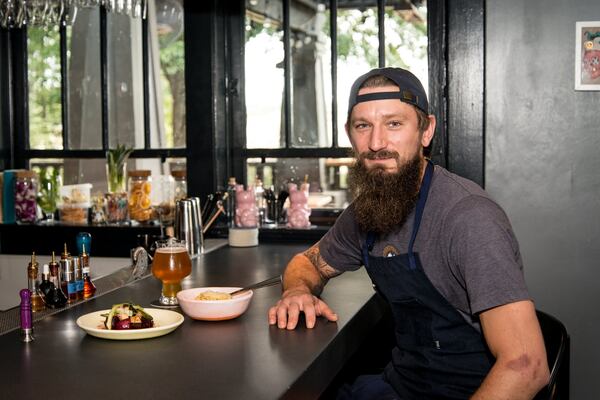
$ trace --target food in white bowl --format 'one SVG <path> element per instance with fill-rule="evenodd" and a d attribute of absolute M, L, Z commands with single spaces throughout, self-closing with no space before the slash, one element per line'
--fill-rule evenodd
<path fill-rule="evenodd" d="M 201 287 L 183 290 L 177 293 L 177 298 L 180 306 L 186 315 L 194 319 L 208 321 L 219 321 L 233 319 L 243 314 L 247 310 L 254 292 L 251 290 L 244 292 L 229 299 L 207 300 L 196 299 L 200 294 L 208 292 L 214 292 L 228 294 L 241 288 L 238 287 Z"/>
<path fill-rule="evenodd" d="M 195 298 L 195 300 L 227 300 L 232 299 L 232 298 L 231 294 L 222 292 L 213 291 L 209 290 L 209 291 L 200 292 Z"/>

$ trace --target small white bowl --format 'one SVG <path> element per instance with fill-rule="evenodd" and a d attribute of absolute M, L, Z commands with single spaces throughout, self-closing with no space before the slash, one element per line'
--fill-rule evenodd
<path fill-rule="evenodd" d="M 186 315 L 196 320 L 211 321 L 219 321 L 232 319 L 237 317 L 244 313 L 248 307 L 253 294 L 252 290 L 238 295 L 231 299 L 225 300 L 197 300 L 194 298 L 201 293 L 207 291 L 222 292 L 229 293 L 241 288 L 238 287 L 201 287 L 183 290 L 177 293 L 177 298 L 180 306 Z"/>

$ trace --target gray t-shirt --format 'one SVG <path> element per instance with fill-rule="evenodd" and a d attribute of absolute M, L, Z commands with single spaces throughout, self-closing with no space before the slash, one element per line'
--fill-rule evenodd
<path fill-rule="evenodd" d="M 517 242 L 506 214 L 477 184 L 454 174 L 436 165 L 422 220 L 414 245 L 414 251 L 418 253 L 425 273 L 435 288 L 468 320 L 477 325 L 477 313 L 498 306 L 530 298 L 524 279 L 522 262 Z M 334 225 L 321 240 L 319 245 L 322 258 L 334 268 L 340 271 L 356 270 L 363 265 L 361 249 L 366 239 L 366 232 L 361 232 L 354 218 L 353 206 L 351 204 L 340 216 Z M 414 211 L 401 228 L 387 235 L 379 237 L 370 254 L 374 256 L 387 256 L 407 253 L 414 217 Z"/>

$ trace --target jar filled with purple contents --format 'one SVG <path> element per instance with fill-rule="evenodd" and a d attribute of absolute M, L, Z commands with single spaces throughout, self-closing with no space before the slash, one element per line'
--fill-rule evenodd
<path fill-rule="evenodd" d="M 33 171 L 25 170 L 16 172 L 15 186 L 14 190 L 15 198 L 15 214 L 17 222 L 35 222 L 37 218 L 36 198 L 38 191 L 38 180 L 37 173 Z"/>

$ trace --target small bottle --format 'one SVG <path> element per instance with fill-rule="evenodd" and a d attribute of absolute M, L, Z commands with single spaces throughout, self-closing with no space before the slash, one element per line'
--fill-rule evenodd
<path fill-rule="evenodd" d="M 46 305 L 52 308 L 63 307 L 67 302 L 67 298 L 65 294 L 61 288 L 60 269 L 59 263 L 56 261 L 54 252 L 52 252 L 52 258 L 50 263 L 49 263 L 51 288 L 46 296 Z"/>
<path fill-rule="evenodd" d="M 35 253 L 32 253 L 31 260 L 27 267 L 28 281 L 28 288 L 31 293 L 30 297 L 31 307 L 32 312 L 36 312 L 41 311 L 45 308 L 44 303 L 42 298 L 38 292 L 38 285 L 39 287 L 38 278 L 39 265 L 36 260 Z"/>
<path fill-rule="evenodd" d="M 82 246 L 80 256 L 82 263 L 82 268 L 87 267 L 89 267 L 89 264 L 90 256 L 88 252 L 88 247 L 84 244 L 82 244 Z"/>
<path fill-rule="evenodd" d="M 256 205 L 258 209 L 259 215 L 259 226 L 263 225 L 264 220 L 265 208 L 264 190 L 263 183 L 261 179 L 257 177 L 255 181 L 254 189 Z"/>
<path fill-rule="evenodd" d="M 229 227 L 235 227 L 235 211 L 236 203 L 235 205 L 236 186 L 237 182 L 235 177 L 230 177 L 228 181 L 227 189 L 226 210 L 227 222 Z"/>
<path fill-rule="evenodd" d="M 65 276 L 67 291 L 67 303 L 74 303 L 77 299 L 77 283 L 75 277 L 75 273 L 72 261 L 66 264 Z"/>
<path fill-rule="evenodd" d="M 76 295 L 77 300 L 82 300 L 84 297 L 84 281 L 82 269 L 82 262 L 81 257 L 75 256 L 73 259 L 74 276 L 76 287 Z"/>
<path fill-rule="evenodd" d="M 50 280 L 50 272 L 49 265 L 47 264 L 43 264 L 42 276 L 42 280 L 39 286 L 39 291 L 40 295 L 46 304 L 46 297 L 48 293 L 52 288 L 54 286 L 52 282 Z"/>
<path fill-rule="evenodd" d="M 80 257 L 82 264 L 82 270 L 84 283 L 83 294 L 83 298 L 86 299 L 93 296 L 95 294 L 96 288 L 91 279 L 90 274 L 90 258 L 86 251 L 85 245 L 83 245 L 82 252 Z"/>
<path fill-rule="evenodd" d="M 19 294 L 21 299 L 20 306 L 20 317 L 21 339 L 24 342 L 30 342 L 34 340 L 33 333 L 33 322 L 31 306 L 31 291 L 28 289 L 22 289 Z"/>
<path fill-rule="evenodd" d="M 64 243 L 64 249 L 61 255 L 60 264 L 60 277 L 61 289 L 66 296 L 68 293 L 68 280 L 66 274 L 67 269 L 73 270 L 72 265 L 72 259 L 70 253 L 68 252 L 66 243 Z"/>
<path fill-rule="evenodd" d="M 84 285 L 84 290 L 83 295 L 85 299 L 92 297 L 95 294 L 96 288 L 91 279 L 89 272 L 89 267 L 83 267 Z"/>

